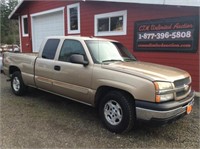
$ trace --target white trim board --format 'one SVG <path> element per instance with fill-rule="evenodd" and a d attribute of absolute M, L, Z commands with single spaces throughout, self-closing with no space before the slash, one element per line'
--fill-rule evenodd
<path fill-rule="evenodd" d="M 61 8 L 51 9 L 49 10 L 36 13 L 30 15 L 31 17 L 43 15 L 51 13 L 60 11 L 64 11 L 64 8 L 66 7 L 59 7 Z"/>
<path fill-rule="evenodd" d="M 27 22 L 29 25 L 28 15 L 23 15 L 22 14 L 21 19 L 22 33 L 22 37 L 28 37 L 29 35 L 29 30 L 28 28 L 28 33 L 25 33 L 24 30 L 24 19 L 27 18 Z M 27 25 L 27 27 L 28 27 L 28 26 Z"/>
<path fill-rule="evenodd" d="M 21 31 L 21 27 L 20 23 L 21 25 L 20 20 L 20 16 L 18 16 L 18 22 L 19 30 L 20 44 L 20 52 L 22 52 L 22 38 L 21 40 L 22 37 Z"/>
<path fill-rule="evenodd" d="M 80 3 L 74 3 L 76 4 L 67 5 L 67 24 L 68 34 L 80 34 L 81 29 L 80 24 Z M 77 11 L 78 23 L 78 29 L 76 30 L 71 30 L 70 27 L 71 23 L 70 25 L 70 9 L 75 7 L 76 7 L 77 7 Z"/>
<path fill-rule="evenodd" d="M 108 13 L 96 14 L 94 17 L 94 32 L 95 36 L 115 36 L 126 35 L 127 33 L 127 10 L 123 10 L 121 11 L 110 12 Z M 110 24 L 110 18 L 112 17 L 116 17 L 119 16 L 123 16 L 123 30 L 121 31 L 110 31 L 110 28 L 109 31 L 102 32 L 98 32 L 98 19 L 105 18 L 109 18 L 109 26 Z"/>

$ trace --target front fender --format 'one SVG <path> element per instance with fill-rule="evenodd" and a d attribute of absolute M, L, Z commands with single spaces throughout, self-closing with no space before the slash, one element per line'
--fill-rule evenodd
<path fill-rule="evenodd" d="M 139 80 L 133 80 L 133 79 L 128 81 L 128 79 L 127 77 L 127 81 L 121 81 L 124 79 L 122 79 L 118 81 L 114 80 L 102 79 L 98 79 L 96 89 L 97 89 L 102 86 L 105 86 L 114 88 L 125 91 L 131 94 L 135 99 L 147 101 L 151 102 L 155 102 L 155 89 L 154 85 L 151 81 L 140 78 L 137 79 Z"/>

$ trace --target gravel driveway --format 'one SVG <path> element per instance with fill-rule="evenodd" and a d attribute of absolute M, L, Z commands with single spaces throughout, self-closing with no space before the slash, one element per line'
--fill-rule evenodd
<path fill-rule="evenodd" d="M 195 98 L 195 104 L 192 113 L 173 123 L 160 127 L 154 127 L 143 123 L 134 130 L 128 133 L 120 135 L 108 132 L 103 126 L 100 121 L 96 110 L 92 108 L 66 99 L 33 89 L 30 89 L 27 95 L 23 97 L 18 97 L 12 94 L 10 86 L 10 82 L 6 82 L 6 78 L 2 73 L 0 76 L 1 95 L 0 102 L 0 111 L 1 117 L 0 124 L 1 128 L 0 137 L 1 140 L 0 144 L 0 148 L 4 149 L 7 148 L 200 148 L 200 138 L 199 99 Z"/>

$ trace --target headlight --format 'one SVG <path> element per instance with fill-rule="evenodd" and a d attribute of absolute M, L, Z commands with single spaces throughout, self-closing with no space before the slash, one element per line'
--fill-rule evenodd
<path fill-rule="evenodd" d="M 162 102 L 166 101 L 171 100 L 174 98 L 174 94 L 171 92 L 169 91 L 173 89 L 172 83 L 166 82 L 154 82 L 155 87 L 156 91 L 156 97 L 155 101 L 158 102 Z"/>

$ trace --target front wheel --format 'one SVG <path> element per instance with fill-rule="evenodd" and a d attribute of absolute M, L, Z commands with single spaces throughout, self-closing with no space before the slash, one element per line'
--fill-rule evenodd
<path fill-rule="evenodd" d="M 99 113 L 102 121 L 105 127 L 112 132 L 119 133 L 127 132 L 128 131 L 133 127 L 135 120 L 135 111 L 133 99 L 130 96 L 123 92 L 119 91 L 112 91 L 105 95 L 104 97 L 100 103 L 99 109 Z"/>
<path fill-rule="evenodd" d="M 11 78 L 11 87 L 14 94 L 18 96 L 21 96 L 26 92 L 27 88 L 27 87 L 24 83 L 20 72 L 16 71 L 18 72 L 14 72 Z"/>

